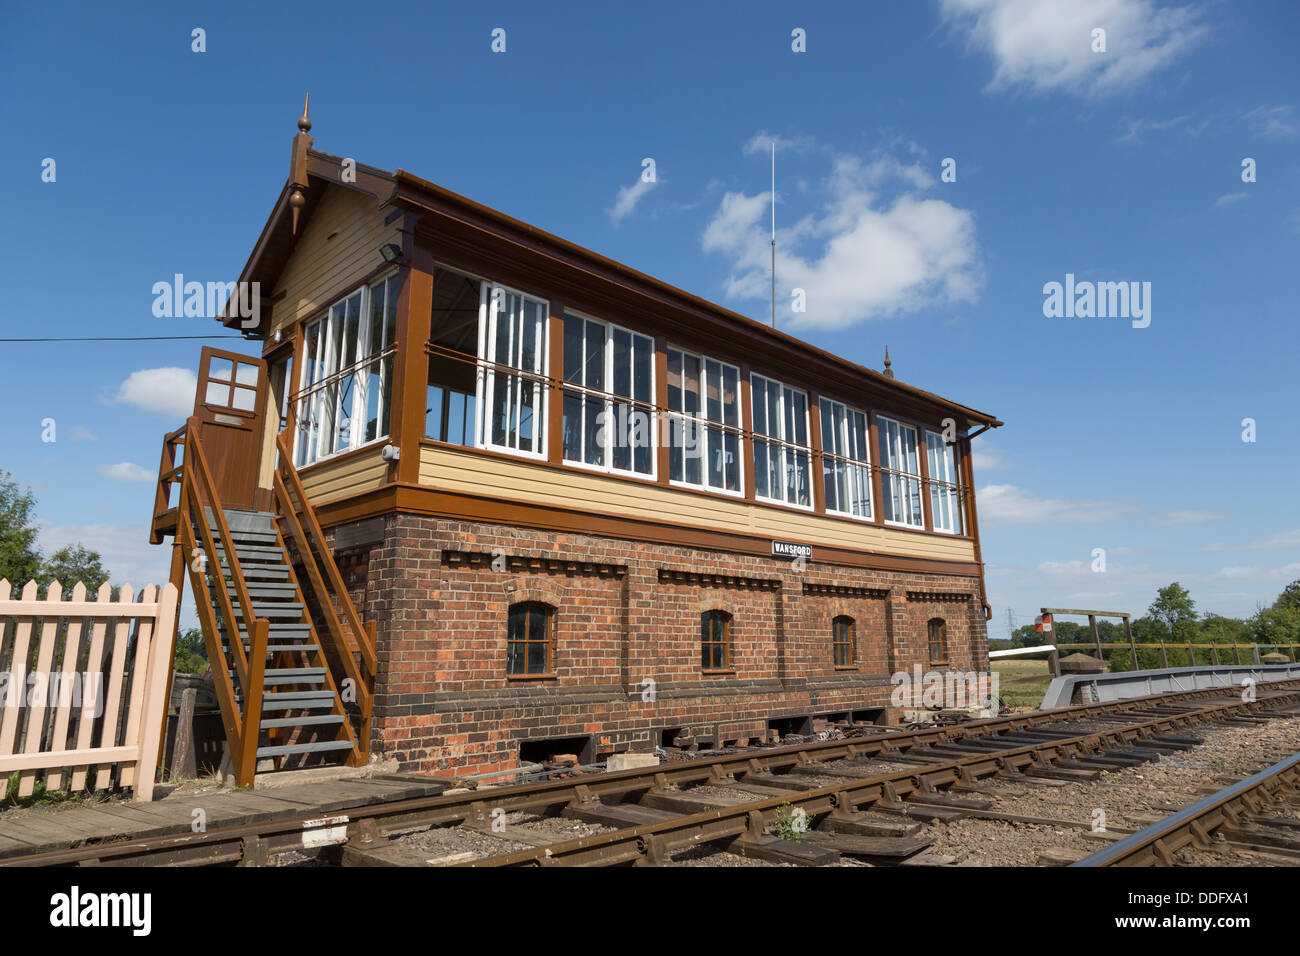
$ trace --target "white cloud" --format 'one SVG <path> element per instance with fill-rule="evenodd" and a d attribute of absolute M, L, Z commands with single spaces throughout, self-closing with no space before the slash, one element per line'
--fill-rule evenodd
<path fill-rule="evenodd" d="M 1279 139 L 1293 138 L 1300 134 L 1300 123 L 1294 118 L 1291 105 L 1284 105 L 1275 107 L 1260 107 L 1252 110 L 1245 114 L 1246 119 L 1257 134 L 1268 138 Z"/>
<path fill-rule="evenodd" d="M 807 136 L 786 137 L 764 131 L 759 131 L 743 146 L 743 152 L 747 154 L 758 153 L 769 154 L 774 143 L 778 152 L 785 151 L 803 152 L 813 146 L 813 140 Z"/>
<path fill-rule="evenodd" d="M 611 221 L 616 225 L 633 212 L 636 206 L 643 197 L 658 184 L 658 180 L 647 181 L 639 176 L 637 180 L 632 186 L 620 188 L 614 204 L 608 211 Z"/>
<path fill-rule="evenodd" d="M 186 418 L 193 410 L 197 381 L 195 373 L 191 369 L 175 367 L 164 367 L 133 371 L 120 386 L 112 401 L 133 405 L 144 410 L 167 415 L 173 418 Z"/>
<path fill-rule="evenodd" d="M 142 482 L 156 480 L 156 474 L 141 466 L 132 462 L 123 462 L 115 464 L 98 466 L 100 474 L 115 481 L 126 482 Z"/>
<path fill-rule="evenodd" d="M 989 444 L 985 437 L 976 437 L 971 443 L 972 459 L 972 467 L 981 471 L 1003 469 L 1009 467 L 1009 463 L 1002 457 L 1001 453 Z"/>
<path fill-rule="evenodd" d="M 1300 548 L 1300 529 L 1278 532 L 1263 538 L 1256 539 L 1237 544 L 1214 543 L 1205 546 L 1201 549 L 1208 552 L 1219 552 L 1233 550 L 1270 550 L 1292 548 Z"/>
<path fill-rule="evenodd" d="M 1250 567 L 1246 566 L 1226 567 L 1219 569 L 1218 576 L 1231 580 L 1258 581 L 1289 581 L 1300 577 L 1300 562 L 1270 568 Z"/>
<path fill-rule="evenodd" d="M 1126 132 L 1118 138 L 1118 142 L 1136 142 L 1144 131 L 1162 131 L 1185 125 L 1191 120 L 1191 114 L 1185 114 L 1168 120 L 1149 120 L 1140 118 L 1129 122 Z M 1192 133 L 1200 133 L 1209 123 L 1203 122 L 1197 126 L 1189 128 Z"/>
<path fill-rule="evenodd" d="M 79 543 L 101 555 L 103 566 L 109 570 L 113 585 L 128 583 L 139 589 L 147 584 L 164 585 L 168 579 L 168 569 L 171 550 L 169 546 L 153 546 L 148 543 L 148 530 L 146 526 L 122 526 L 110 524 L 82 524 L 54 525 L 44 520 L 37 520 L 38 540 L 41 551 L 47 555 L 63 547 Z"/>
<path fill-rule="evenodd" d="M 1221 207 L 1233 204 L 1247 198 L 1247 193 L 1243 192 L 1238 192 L 1234 193 L 1228 193 L 1221 196 L 1214 203 L 1214 207 Z"/>
<path fill-rule="evenodd" d="M 1199 10 L 1192 7 L 1159 7 L 1151 0 L 941 0 L 941 10 L 951 25 L 968 32 L 970 44 L 992 56 L 996 67 L 989 89 L 1026 88 L 1037 93 L 1060 90 L 1094 96 L 1108 95 L 1136 86 L 1178 58 L 1206 36 L 1207 28 L 1199 22 Z M 1092 32 L 1096 28 L 1105 29 L 1107 53 L 1092 52 Z"/>
<path fill-rule="evenodd" d="M 788 323 L 795 328 L 844 328 L 862 320 L 913 311 L 936 302 L 973 301 L 983 279 L 976 256 L 974 215 L 943 201 L 918 195 L 935 183 L 932 173 L 918 164 L 907 164 L 885 155 L 866 162 L 855 156 L 839 155 L 822 185 L 826 200 L 818 215 L 810 214 L 777 232 L 777 261 L 778 311 L 789 318 L 793 289 L 804 289 L 807 311 L 793 314 Z M 702 236 L 702 249 L 729 258 L 731 270 L 725 289 L 729 298 L 766 300 L 770 294 L 770 235 L 768 223 L 771 193 L 726 193 Z M 891 200 L 881 199 L 881 189 L 891 185 L 898 191 Z"/>
<path fill-rule="evenodd" d="M 81 426 L 77 426 L 72 429 L 71 435 L 74 441 L 93 441 L 97 440 L 97 436 L 87 429 Z"/>
<path fill-rule="evenodd" d="M 1036 497 L 1031 493 L 1012 485 L 987 485 L 977 491 L 976 501 L 981 522 L 1015 524 L 1095 523 L 1133 517 L 1139 510 L 1135 506 L 1106 501 L 1079 500 L 1071 501 Z"/>

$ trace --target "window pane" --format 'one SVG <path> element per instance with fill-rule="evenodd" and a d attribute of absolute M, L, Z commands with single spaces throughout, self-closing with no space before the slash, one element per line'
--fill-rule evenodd
<path fill-rule="evenodd" d="M 233 366 L 231 360 L 213 357 L 209 364 L 208 378 L 227 382 L 231 381 Z"/>
<path fill-rule="evenodd" d="M 567 382 L 579 384 L 583 384 L 583 331 L 585 322 L 579 318 L 566 314 L 564 324 L 564 378 Z"/>
<path fill-rule="evenodd" d="M 563 442 L 563 459 L 569 461 L 582 461 L 582 442 L 583 438 L 582 419 L 583 400 L 579 393 L 565 390 L 563 398 L 563 422 L 562 426 Z"/>
<path fill-rule="evenodd" d="M 543 674 L 547 672 L 547 646 L 545 642 L 528 644 L 528 666 L 527 673 L 534 674 Z"/>
<path fill-rule="evenodd" d="M 220 384 L 216 382 L 209 381 L 206 386 L 204 403 L 215 405 L 228 406 L 229 404 L 230 386 Z"/>
<path fill-rule="evenodd" d="M 258 381 L 259 370 L 258 366 L 244 363 L 240 363 L 236 370 L 236 382 L 241 385 L 256 386 Z"/>
<path fill-rule="evenodd" d="M 255 390 L 244 388 L 235 388 L 232 404 L 233 407 L 240 410 L 251 411 L 255 410 L 256 394 Z"/>

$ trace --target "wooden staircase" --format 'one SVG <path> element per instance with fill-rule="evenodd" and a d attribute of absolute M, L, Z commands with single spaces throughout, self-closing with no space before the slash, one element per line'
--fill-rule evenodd
<path fill-rule="evenodd" d="M 368 761 L 375 659 L 373 622 L 362 624 L 297 473 L 283 435 L 278 437 L 271 495 L 275 510 L 261 511 L 223 507 L 203 446 L 199 419 L 191 417 L 185 427 L 165 437 L 151 537 L 153 544 L 174 537 L 173 582 L 180 587 L 189 576 L 238 785 L 251 785 L 255 772 L 292 769 L 331 762 L 361 765 Z M 171 505 L 172 491 L 178 488 L 178 501 Z"/>

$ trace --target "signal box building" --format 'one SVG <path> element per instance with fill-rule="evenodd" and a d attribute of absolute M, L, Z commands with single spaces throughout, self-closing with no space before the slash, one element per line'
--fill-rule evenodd
<path fill-rule="evenodd" d="M 586 763 L 620 751 L 762 740 L 812 730 L 820 719 L 890 722 L 894 672 L 987 668 L 987 619 L 970 453 L 971 436 L 1000 423 L 992 416 L 906 384 L 829 353 L 403 171 L 385 172 L 315 150 L 305 109 L 286 181 L 239 280 L 261 290 L 253 315 L 222 319 L 259 346 L 251 355 L 204 349 L 194 417 L 166 441 L 152 540 L 174 537 L 174 577 L 196 589 L 217 683 L 228 734 L 245 771 L 336 756 L 358 763 L 377 753 L 414 772 L 477 774 L 570 752 Z"/>

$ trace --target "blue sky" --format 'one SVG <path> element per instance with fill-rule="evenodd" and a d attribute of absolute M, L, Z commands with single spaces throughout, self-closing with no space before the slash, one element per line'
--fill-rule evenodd
<path fill-rule="evenodd" d="M 746 314 L 767 316 L 768 143 L 776 140 L 779 324 L 819 346 L 877 368 L 888 344 L 898 378 L 1000 416 L 1007 424 L 980 442 L 975 466 L 995 637 L 1004 633 L 1008 607 L 1025 624 L 1041 605 L 1145 610 L 1157 586 L 1180 579 L 1204 609 L 1245 616 L 1300 574 L 1295 279 L 1300 240 L 1300 8 L 1285 2 L 935 0 L 903 4 L 518 4 L 378 8 L 322 3 L 306 18 L 252 4 L 10 5 L 0 46 L 0 76 L 21 94 L 1 102 L 3 210 L 0 243 L 9 292 L 0 336 L 214 334 L 209 320 L 154 318 L 150 286 L 179 272 L 202 281 L 236 279 L 288 171 L 289 146 L 304 91 L 310 91 L 316 148 L 391 170 L 398 166 Z M 199 342 L 0 344 L 0 466 L 37 491 L 47 548 L 79 539 L 102 551 L 117 580 L 164 580 L 167 553 L 144 543 L 161 436 L 182 421 L 193 395 L 154 369 L 194 369 Z M 1150 283 L 1150 326 L 1136 329 L 1128 318 L 1046 318 L 1043 285 L 1075 280 Z M 655 159 L 656 183 L 638 185 L 645 157 Z M 792 287 L 805 289 L 808 312 L 790 311 Z M 193 28 L 206 30 L 206 53 L 191 52 Z M 491 52 L 492 29 L 506 30 L 506 52 Z M 57 422 L 57 442 L 41 442 L 44 418 Z M 1256 182 L 1242 182 L 1242 159 L 1255 159 Z M 794 29 L 806 30 L 806 53 L 791 50 Z M 1256 442 L 1242 442 L 1244 418 L 1256 420 Z M 55 159 L 56 181 L 41 181 L 44 158 Z M 1106 571 L 1093 571 L 1094 548 L 1106 549 Z M 943 160 L 955 159 L 956 181 L 942 181 Z M 1106 52 L 1093 51 L 1095 28 L 1106 30 Z"/>

